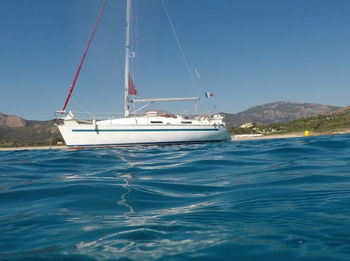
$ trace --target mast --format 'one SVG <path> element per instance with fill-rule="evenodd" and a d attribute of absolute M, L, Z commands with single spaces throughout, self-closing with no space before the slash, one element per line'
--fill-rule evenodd
<path fill-rule="evenodd" d="M 124 86 L 124 116 L 127 117 L 129 116 L 129 102 L 128 98 L 129 86 L 129 70 L 130 50 L 130 35 L 131 25 L 130 27 L 131 19 L 131 0 L 127 0 L 126 15 L 126 33 L 125 54 L 125 65 Z"/>

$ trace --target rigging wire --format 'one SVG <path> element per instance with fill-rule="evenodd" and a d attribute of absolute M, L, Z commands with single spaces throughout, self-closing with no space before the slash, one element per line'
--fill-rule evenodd
<path fill-rule="evenodd" d="M 170 26 L 172 30 L 178 46 L 182 56 L 188 73 L 196 92 L 197 96 L 199 96 L 199 92 L 194 78 L 191 70 L 187 59 L 180 41 L 178 35 L 176 31 L 170 15 L 169 12 L 168 8 L 165 2 L 167 0 L 161 0 L 165 12 L 169 22 Z"/>
<path fill-rule="evenodd" d="M 135 41 L 134 37 L 130 37 L 130 41 L 129 48 L 130 52 L 129 57 L 130 58 L 129 61 L 131 76 L 135 75 L 134 74 L 134 60 L 136 53 L 135 55 L 135 50 L 134 46 L 136 45 L 136 41 Z M 135 19 L 134 17 L 136 16 L 134 10 L 133 6 L 131 4 L 131 21 L 134 21 Z M 134 33 L 135 29 L 135 23 L 131 23 L 131 35 Z M 132 78 L 134 78 L 133 76 Z"/>
<path fill-rule="evenodd" d="M 75 74 L 67 95 L 66 99 L 62 108 L 62 111 L 65 111 L 66 107 L 68 103 L 74 88 L 77 80 L 84 61 L 91 42 L 94 36 L 96 29 L 98 25 L 104 9 L 108 1 L 109 0 L 104 0 L 100 8 L 95 22 L 91 32 L 87 43 L 84 50 Z"/>
<path fill-rule="evenodd" d="M 82 113 L 86 113 L 88 114 L 93 118 L 95 118 L 95 115 L 91 112 L 90 112 L 84 107 L 73 98 L 72 101 L 84 112 Z"/>
<path fill-rule="evenodd" d="M 138 30 L 138 16 L 137 9 L 138 11 L 137 4 L 137 0 L 135 0 L 131 6 L 131 20 L 133 21 L 131 24 L 131 30 L 130 45 L 129 47 L 130 51 L 130 55 L 129 59 L 130 63 L 130 75 L 134 82 L 137 81 L 137 76 L 135 62 L 135 58 L 137 54 L 137 50 Z M 133 110 L 135 110 L 135 105 L 133 102 L 131 105 Z"/>
<path fill-rule="evenodd" d="M 100 112 L 91 112 L 82 105 L 81 105 L 73 96 L 72 101 L 81 111 L 74 111 L 74 113 L 88 115 L 90 115 L 91 119 L 98 119 L 98 115 L 108 115 L 109 118 L 109 115 L 114 115 L 118 114 L 122 115 L 123 112 L 119 111 Z"/>

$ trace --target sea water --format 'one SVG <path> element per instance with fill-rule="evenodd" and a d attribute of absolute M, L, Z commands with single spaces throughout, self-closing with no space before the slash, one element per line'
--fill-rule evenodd
<path fill-rule="evenodd" d="M 75 150 L 0 151 L 0 260 L 217 260 L 350 260 L 350 135 L 338 135 L 288 139 L 231 142 L 196 145 Z"/>

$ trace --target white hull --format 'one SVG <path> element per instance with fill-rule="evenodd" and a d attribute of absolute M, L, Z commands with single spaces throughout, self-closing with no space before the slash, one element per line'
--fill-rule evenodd
<path fill-rule="evenodd" d="M 217 124 L 213 122 L 192 120 L 182 124 L 178 119 L 172 119 L 160 117 L 154 117 L 150 119 L 147 117 L 133 117 L 127 118 L 94 122 L 90 124 L 84 123 L 79 124 L 77 120 L 69 120 L 58 126 L 61 133 L 68 147 L 74 148 L 95 147 L 122 146 L 145 145 L 194 143 L 207 142 L 215 142 L 229 140 L 230 136 L 223 124 Z M 153 123 L 161 121 L 163 123 Z"/>

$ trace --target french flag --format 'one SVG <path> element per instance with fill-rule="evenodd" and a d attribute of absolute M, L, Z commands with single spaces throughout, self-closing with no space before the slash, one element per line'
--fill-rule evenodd
<path fill-rule="evenodd" d="M 205 92 L 205 94 L 206 98 L 211 97 L 215 94 L 209 92 Z"/>

